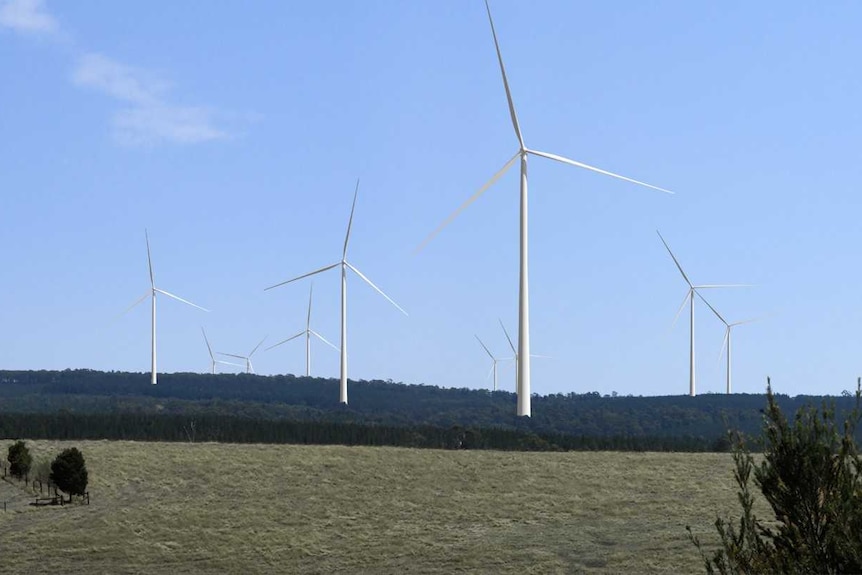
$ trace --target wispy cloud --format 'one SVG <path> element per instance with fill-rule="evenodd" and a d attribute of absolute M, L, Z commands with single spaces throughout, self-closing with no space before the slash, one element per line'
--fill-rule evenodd
<path fill-rule="evenodd" d="M 91 89 L 110 97 L 122 106 L 112 114 L 112 128 L 115 139 L 125 145 L 142 145 L 149 146 L 162 143 L 193 144 L 228 138 L 228 133 L 216 125 L 216 118 L 224 115 L 209 107 L 175 105 L 169 99 L 170 85 L 152 73 L 126 65 L 102 54 L 89 52 L 77 57 L 71 75 L 72 83 L 79 87 Z M 47 10 L 42 0 L 0 0 L 0 25 L 24 33 L 61 36 L 60 26 Z"/>
<path fill-rule="evenodd" d="M 7 27 L 23 33 L 52 33 L 57 31 L 58 27 L 56 20 L 46 11 L 42 0 L 0 0 L 0 26 Z"/>
<path fill-rule="evenodd" d="M 185 144 L 197 143 L 226 138 L 227 134 L 216 126 L 214 118 L 216 114 L 213 110 L 203 107 L 176 106 L 167 101 L 169 85 L 150 73 L 124 65 L 101 54 L 90 53 L 79 58 L 72 77 L 75 85 L 94 89 L 129 106 L 117 111 L 113 116 L 114 135 L 118 142 L 128 145 L 150 145 L 167 142 Z"/>

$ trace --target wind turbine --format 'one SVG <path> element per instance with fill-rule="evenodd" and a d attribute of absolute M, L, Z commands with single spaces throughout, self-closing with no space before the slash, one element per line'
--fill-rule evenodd
<path fill-rule="evenodd" d="M 500 325 L 513 352 L 513 358 L 515 365 L 515 373 L 516 389 L 518 388 L 517 384 L 519 379 L 519 373 L 518 369 L 519 361 L 519 353 L 513 343 L 501 319 L 499 319 Z M 531 357 L 534 358 L 550 358 L 550 356 L 532 354 Z"/>
<path fill-rule="evenodd" d="M 310 323 L 312 303 L 313 283 L 310 289 L 308 309 L 306 329 L 288 338 L 265 349 L 267 351 L 293 340 L 303 335 L 306 335 L 306 377 L 310 377 L 311 355 L 311 349 L 310 344 L 311 336 L 314 336 L 337 351 L 339 350 L 335 345 L 331 343 L 318 333 L 310 328 Z"/>
<path fill-rule="evenodd" d="M 520 158 L 520 260 L 519 283 L 519 339 L 518 354 L 523 360 L 518 365 L 517 412 L 519 416 L 531 416 L 531 404 L 529 298 L 528 259 L 528 197 L 527 164 L 528 154 L 553 160 L 670 194 L 674 193 L 668 190 L 558 155 L 533 149 L 526 147 L 520 128 L 511 93 L 488 2 L 485 0 L 488 16 L 507 100 L 512 123 L 519 145 L 517 152 L 504 165 L 498 172 L 454 212 L 433 232 L 424 240 L 417 250 L 421 250 L 425 245 L 498 180 L 516 161 Z"/>
<path fill-rule="evenodd" d="M 157 368 L 156 333 L 156 298 L 159 293 L 201 310 L 207 312 L 210 311 L 189 301 L 156 287 L 154 280 L 153 266 L 148 238 L 148 233 L 145 229 L 145 236 L 147 248 L 147 254 L 151 287 L 147 293 L 126 309 L 125 313 L 144 301 L 148 297 L 152 297 L 152 303 L 151 309 L 152 317 L 151 340 L 151 382 L 153 385 L 157 384 Z"/>
<path fill-rule="evenodd" d="M 747 284 L 719 284 L 693 285 L 683 270 L 679 262 L 658 230 L 657 231 L 658 235 L 677 267 L 689 288 L 679 309 L 674 318 L 674 325 L 686 304 L 690 302 L 690 396 L 694 397 L 696 395 L 695 376 L 695 355 L 694 316 L 695 303 L 694 296 L 695 293 L 703 299 L 698 290 L 703 289 L 708 289 L 734 287 L 748 287 Z"/>
<path fill-rule="evenodd" d="M 740 321 L 728 323 L 720 313 L 698 292 L 698 295 L 714 314 L 725 326 L 725 335 L 719 355 L 719 361 L 726 345 L 727 350 L 726 365 L 726 393 L 731 395 L 731 342 L 732 328 L 744 324 L 756 321 L 761 318 L 756 318 Z"/>
<path fill-rule="evenodd" d="M 404 310 L 346 259 L 348 245 L 359 185 L 359 180 L 357 180 L 355 192 L 344 243 L 342 257 L 340 261 L 269 287 L 265 288 L 265 291 L 341 266 L 341 336 L 340 393 L 339 402 L 348 404 L 347 391 L 347 270 L 350 269 L 400 311 L 406 315 L 408 314 Z"/>
<path fill-rule="evenodd" d="M 491 371 L 488 375 L 491 375 L 491 372 L 493 373 L 493 391 L 497 392 L 498 388 L 497 367 L 498 362 L 502 361 L 506 358 L 496 358 L 479 338 L 477 334 L 475 337 L 482 347 L 486 352 L 492 361 L 492 366 Z"/>
<path fill-rule="evenodd" d="M 246 373 L 253 374 L 254 370 L 251 360 L 251 358 L 260 346 L 265 340 L 267 336 L 265 336 L 254 348 L 247 356 L 240 355 L 221 352 L 216 352 L 222 355 L 232 357 L 245 360 Z"/>
<path fill-rule="evenodd" d="M 239 364 L 230 362 L 216 359 L 213 352 L 203 327 L 200 328 L 203 334 L 211 360 L 211 373 L 214 374 L 216 373 L 216 364 L 230 365 L 232 366 L 243 367 Z"/>

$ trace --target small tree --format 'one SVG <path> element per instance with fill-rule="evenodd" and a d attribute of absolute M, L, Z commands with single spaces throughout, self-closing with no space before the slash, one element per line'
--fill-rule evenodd
<path fill-rule="evenodd" d="M 27 476 L 31 467 L 32 457 L 28 449 L 23 441 L 19 440 L 8 448 L 7 459 L 10 465 L 10 472 L 12 476 L 21 478 Z"/>
<path fill-rule="evenodd" d="M 765 412 L 762 462 L 757 466 L 739 434 L 734 435 L 734 476 L 739 488 L 738 497 L 743 512 L 737 524 L 719 517 L 715 523 L 722 545 L 711 556 L 705 553 L 699 540 L 689 532 L 691 539 L 700 551 L 707 573 L 733 574 L 738 573 L 862 573 L 862 462 L 854 438 L 855 427 L 861 416 L 862 386 L 857 384 L 856 406 L 841 428 L 836 425 L 834 407 L 824 406 L 820 409 L 810 406 L 799 410 L 792 424 L 787 420 L 775 401 L 769 384 L 767 388 L 767 408 Z M 752 474 L 754 484 L 762 493 L 774 515 L 774 519 L 764 522 L 754 514 L 754 497 L 751 482 Z"/>
<path fill-rule="evenodd" d="M 51 465 L 51 472 L 50 479 L 60 490 L 69 494 L 71 500 L 71 495 L 83 495 L 86 491 L 88 480 L 88 475 L 83 455 L 77 448 L 73 447 L 64 450 L 55 458 Z"/>

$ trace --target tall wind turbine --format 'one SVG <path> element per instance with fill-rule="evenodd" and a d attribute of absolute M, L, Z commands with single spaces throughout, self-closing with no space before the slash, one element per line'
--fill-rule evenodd
<path fill-rule="evenodd" d="M 695 302 L 694 295 L 695 293 L 703 299 L 698 290 L 703 289 L 708 289 L 732 287 L 747 287 L 747 284 L 719 284 L 693 285 L 683 270 L 679 262 L 658 230 L 657 231 L 658 235 L 677 267 L 689 288 L 679 309 L 674 319 L 674 324 L 687 303 L 690 303 L 690 396 L 694 397 L 696 393 L 695 366 L 695 341 L 694 328 L 695 322 L 694 318 Z"/>
<path fill-rule="evenodd" d="M 725 326 L 725 335 L 719 355 L 719 360 L 724 352 L 726 346 L 727 351 L 726 362 L 726 394 L 731 394 L 731 342 L 732 328 L 741 325 L 756 321 L 760 318 L 755 318 L 746 320 L 728 323 L 724 318 L 699 292 L 698 295 L 714 314 Z"/>
<path fill-rule="evenodd" d="M 293 340 L 303 335 L 306 335 L 306 377 L 310 377 L 311 373 L 310 369 L 311 365 L 311 348 L 310 346 L 311 336 L 316 337 L 337 351 L 339 349 L 317 332 L 310 328 L 311 311 L 312 305 L 313 283 L 310 289 L 308 309 L 306 329 L 288 338 L 265 349 L 267 351 Z"/>
<path fill-rule="evenodd" d="M 407 315 L 405 311 L 361 272 L 347 261 L 346 256 L 359 185 L 359 180 L 357 180 L 355 192 L 344 243 L 342 257 L 340 261 L 264 289 L 269 290 L 340 266 L 341 270 L 341 340 L 340 393 L 339 402 L 348 404 L 347 391 L 347 270 L 350 269 L 400 311 Z"/>
<path fill-rule="evenodd" d="M 151 382 L 153 385 L 157 384 L 157 362 L 156 339 L 156 298 L 159 293 L 201 310 L 207 312 L 208 310 L 189 301 L 156 287 L 154 277 L 152 261 L 148 237 L 148 233 L 145 229 L 145 236 L 147 248 L 147 254 L 151 287 L 146 294 L 139 299 L 126 310 L 126 312 L 130 310 L 142 302 L 148 297 L 152 298 L 151 312 L 152 316 L 151 339 Z"/>
<path fill-rule="evenodd" d="M 258 349 L 263 343 L 266 339 L 266 335 L 254 348 L 248 355 L 244 356 L 242 355 L 226 353 L 222 352 L 217 352 L 221 355 L 232 357 L 245 360 L 246 373 L 253 374 L 254 370 L 251 358 Z"/>
<path fill-rule="evenodd" d="M 239 364 L 230 362 L 216 359 L 213 352 L 204 329 L 201 326 L 201 330 L 203 334 L 211 360 L 211 373 L 214 374 L 216 373 L 216 365 L 218 364 L 234 366 L 239 367 L 243 367 Z"/>
<path fill-rule="evenodd" d="M 523 359 L 518 363 L 517 413 L 521 416 L 531 416 L 530 342 L 528 258 L 528 202 L 527 159 L 530 154 L 560 162 L 670 194 L 674 193 L 668 190 L 558 155 L 527 148 L 521 132 L 493 22 L 489 5 L 487 0 L 486 7 L 512 123 L 519 146 L 517 151 L 498 172 L 454 212 L 433 232 L 423 242 L 416 251 L 421 250 L 426 244 L 499 179 L 516 161 L 520 158 L 520 256 L 519 289 L 519 309 L 518 356 Z"/>
<path fill-rule="evenodd" d="M 491 371 L 493 374 L 493 390 L 495 393 L 498 389 L 497 364 L 505 358 L 498 358 L 493 355 L 485 344 L 479 338 L 477 334 L 475 337 L 485 351 L 492 360 L 492 366 Z M 491 375 L 490 371 L 488 375 Z"/>

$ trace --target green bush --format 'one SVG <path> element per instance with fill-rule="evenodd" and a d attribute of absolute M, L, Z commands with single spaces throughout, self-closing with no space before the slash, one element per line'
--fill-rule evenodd
<path fill-rule="evenodd" d="M 77 448 L 73 447 L 64 450 L 55 458 L 51 465 L 51 472 L 50 479 L 60 490 L 71 495 L 83 495 L 86 491 L 88 480 L 88 475 L 84 459 L 82 454 Z"/>
<path fill-rule="evenodd" d="M 825 405 L 819 409 L 811 406 L 800 409 L 791 424 L 778 407 L 769 384 L 767 388 L 767 407 L 764 413 L 763 460 L 757 465 L 740 434 L 734 434 L 734 477 L 739 487 L 738 498 L 743 512 L 737 522 L 718 517 L 715 524 L 722 545 L 710 555 L 705 551 L 699 540 L 689 532 L 691 539 L 701 553 L 707 573 L 862 573 L 862 463 L 854 437 L 855 425 L 860 421 L 862 389 L 857 383 L 856 407 L 842 425 L 836 425 L 834 407 Z M 754 512 L 754 491 L 753 487 L 760 491 L 772 511 L 768 520 L 759 519 Z"/>
<path fill-rule="evenodd" d="M 10 465 L 10 472 L 13 477 L 25 477 L 28 475 L 32 461 L 32 457 L 24 442 L 19 440 L 8 448 L 7 459 Z"/>

